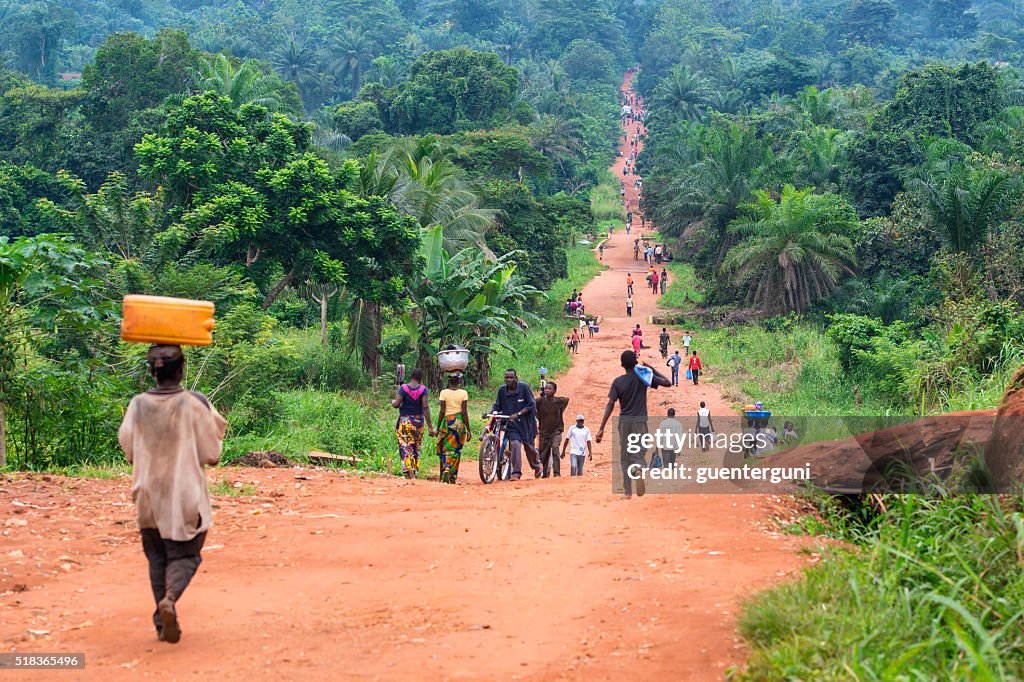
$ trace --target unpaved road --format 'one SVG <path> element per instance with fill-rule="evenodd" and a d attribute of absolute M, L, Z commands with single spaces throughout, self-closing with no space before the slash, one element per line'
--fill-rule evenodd
<path fill-rule="evenodd" d="M 184 635 L 177 646 L 157 642 L 150 621 L 152 604 L 126 479 L 112 481 L 19 475 L 0 479 L 0 647 L 19 652 L 86 652 L 86 670 L 11 673 L 21 679 L 331 679 L 720 680 L 726 667 L 743 663 L 744 651 L 734 632 L 739 603 L 752 592 L 782 580 L 801 566 L 801 540 L 772 532 L 771 515 L 790 513 L 788 500 L 750 495 L 650 495 L 625 502 L 611 493 L 610 436 L 596 450 L 585 477 L 480 485 L 473 462 L 466 462 L 459 485 L 360 477 L 324 471 L 269 469 L 215 470 L 210 477 L 255 486 L 255 495 L 216 498 L 216 516 L 201 570 L 178 607 Z M 656 297 L 643 289 L 643 268 L 637 274 L 634 318 L 624 316 L 625 272 L 633 266 L 631 243 L 619 227 L 605 255 L 606 270 L 583 290 L 588 310 L 604 315 L 599 339 L 585 340 L 573 370 L 559 380 L 561 394 L 570 396 L 569 418 L 582 411 L 595 430 L 630 327 L 654 311 Z M 703 398 L 719 415 L 730 410 L 718 387 L 705 384 L 651 392 L 651 414 L 673 405 L 681 415 L 692 415 Z"/>

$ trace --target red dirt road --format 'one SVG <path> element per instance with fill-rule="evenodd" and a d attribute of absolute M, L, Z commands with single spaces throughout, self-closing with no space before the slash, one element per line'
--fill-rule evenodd
<path fill-rule="evenodd" d="M 788 512 L 786 499 L 746 495 L 650 495 L 625 502 L 611 493 L 610 433 L 582 477 L 480 485 L 473 462 L 465 462 L 458 486 L 296 469 L 216 469 L 210 477 L 256 486 L 255 495 L 216 498 L 216 523 L 208 535 L 204 565 L 178 607 L 184 636 L 177 646 L 157 642 L 150 621 L 152 601 L 126 480 L 100 481 L 21 475 L 0 479 L 0 649 L 19 652 L 86 652 L 86 670 L 23 672 L 17 679 L 308 679 L 721 680 L 726 667 L 743 663 L 744 651 L 734 632 L 738 605 L 749 593 L 779 581 L 801 566 L 800 540 L 771 532 L 770 515 Z M 583 290 L 588 310 L 604 315 L 599 338 L 584 341 L 574 370 L 557 379 L 572 416 L 582 411 L 595 432 L 630 327 L 654 311 L 656 297 L 642 288 L 643 270 L 636 272 L 635 317 L 624 318 L 625 271 L 633 265 L 631 243 L 619 226 L 603 258 L 610 267 Z M 718 415 L 731 411 L 717 386 L 705 384 L 651 392 L 652 415 L 671 405 L 687 417 L 704 398 Z M 650 344 L 656 335 L 645 325 Z"/>

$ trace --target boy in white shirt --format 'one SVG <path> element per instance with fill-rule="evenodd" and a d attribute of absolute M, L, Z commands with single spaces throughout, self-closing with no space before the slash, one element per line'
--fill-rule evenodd
<path fill-rule="evenodd" d="M 585 458 L 592 460 L 592 441 L 590 429 L 584 425 L 584 415 L 578 415 L 576 419 L 576 425 L 568 430 L 560 456 L 564 459 L 567 446 L 571 445 L 570 476 L 582 476 Z"/>

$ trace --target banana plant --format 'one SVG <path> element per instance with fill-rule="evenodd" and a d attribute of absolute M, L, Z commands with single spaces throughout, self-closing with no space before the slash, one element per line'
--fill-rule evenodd
<path fill-rule="evenodd" d="M 468 348 L 474 358 L 478 383 L 486 383 L 489 354 L 497 348 L 512 349 L 504 339 L 515 330 L 525 328 L 532 316 L 524 309 L 528 300 L 539 295 L 538 291 L 515 277 L 514 258 L 519 255 L 513 252 L 492 260 L 475 248 L 466 248 L 451 256 L 444 250 L 442 228 L 436 227 L 426 232 L 422 244 L 425 267 L 422 280 L 409 290 L 410 309 L 403 316 L 404 336 L 429 384 L 436 387 L 440 378 L 435 355 L 447 345 L 454 344 Z"/>

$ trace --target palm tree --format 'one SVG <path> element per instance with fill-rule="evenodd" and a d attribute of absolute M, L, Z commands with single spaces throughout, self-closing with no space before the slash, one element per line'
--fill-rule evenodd
<path fill-rule="evenodd" d="M 582 137 L 576 124 L 565 119 L 545 114 L 533 128 L 531 134 L 531 140 L 534 148 L 563 170 L 567 160 L 580 157 L 583 147 Z"/>
<path fill-rule="evenodd" d="M 335 37 L 333 46 L 337 56 L 333 69 L 340 74 L 345 75 L 350 79 L 352 98 L 358 96 L 361 83 L 363 64 L 373 58 L 374 43 L 360 25 L 351 25 Z"/>
<path fill-rule="evenodd" d="M 729 231 L 743 236 L 741 242 L 728 251 L 722 269 L 733 274 L 738 284 L 748 286 L 747 301 L 774 313 L 803 312 L 813 302 L 830 294 L 844 275 L 852 275 L 856 260 L 851 240 L 846 236 L 857 223 L 856 213 L 850 204 L 835 194 L 813 194 L 813 188 L 798 190 L 786 184 L 777 203 L 767 191 L 759 190 L 754 193 L 755 201 L 741 207 L 745 215 L 730 224 Z"/>
<path fill-rule="evenodd" d="M 847 133 L 832 128 L 815 127 L 811 129 L 799 132 L 796 136 L 799 145 L 796 151 L 797 164 L 800 176 L 806 185 L 817 187 L 826 191 L 837 191 L 842 171 L 845 166 L 846 152 L 849 137 Z"/>
<path fill-rule="evenodd" d="M 693 73 L 688 65 L 674 65 L 667 77 L 655 89 L 654 100 L 656 105 L 672 113 L 677 117 L 689 120 L 698 120 L 703 116 L 709 97 L 711 93 L 708 82 L 705 78 Z"/>
<path fill-rule="evenodd" d="M 371 63 L 371 72 L 370 79 L 374 82 L 378 82 L 387 87 L 392 87 L 396 85 L 405 78 L 405 68 L 395 57 L 387 55 L 383 55 L 373 59 Z"/>
<path fill-rule="evenodd" d="M 487 254 L 492 255 L 485 241 L 486 234 L 492 230 L 497 223 L 498 211 L 482 207 L 482 192 L 469 182 L 463 170 L 445 158 L 436 159 L 425 155 L 417 161 L 412 155 L 406 154 L 396 159 L 401 172 L 398 183 L 396 205 L 407 213 L 416 217 L 421 227 L 427 230 L 437 227 L 442 227 L 445 248 L 454 252 L 469 246 L 475 246 Z"/>
<path fill-rule="evenodd" d="M 958 252 L 973 252 L 984 243 L 995 239 L 999 224 L 1008 217 L 1009 210 L 1022 194 L 1023 185 L 1019 175 L 1002 169 L 973 167 L 964 162 L 953 160 L 938 163 L 927 177 L 914 177 L 907 185 L 919 194 L 928 214 L 932 227 L 944 237 L 951 248 Z"/>
<path fill-rule="evenodd" d="M 295 83 L 307 108 L 312 109 L 314 104 L 310 99 L 311 91 L 315 90 L 319 80 L 318 75 L 317 60 L 312 50 L 292 36 L 284 47 L 275 51 L 271 54 L 271 63 L 276 71 L 285 79 Z"/>
<path fill-rule="evenodd" d="M 238 107 L 247 104 L 262 106 L 272 112 L 284 112 L 288 108 L 281 97 L 277 82 L 262 71 L 253 60 L 245 60 L 237 66 L 224 54 L 216 54 L 212 59 L 200 57 L 197 69 L 192 70 L 194 85 L 201 91 L 211 91 L 229 98 Z"/>

